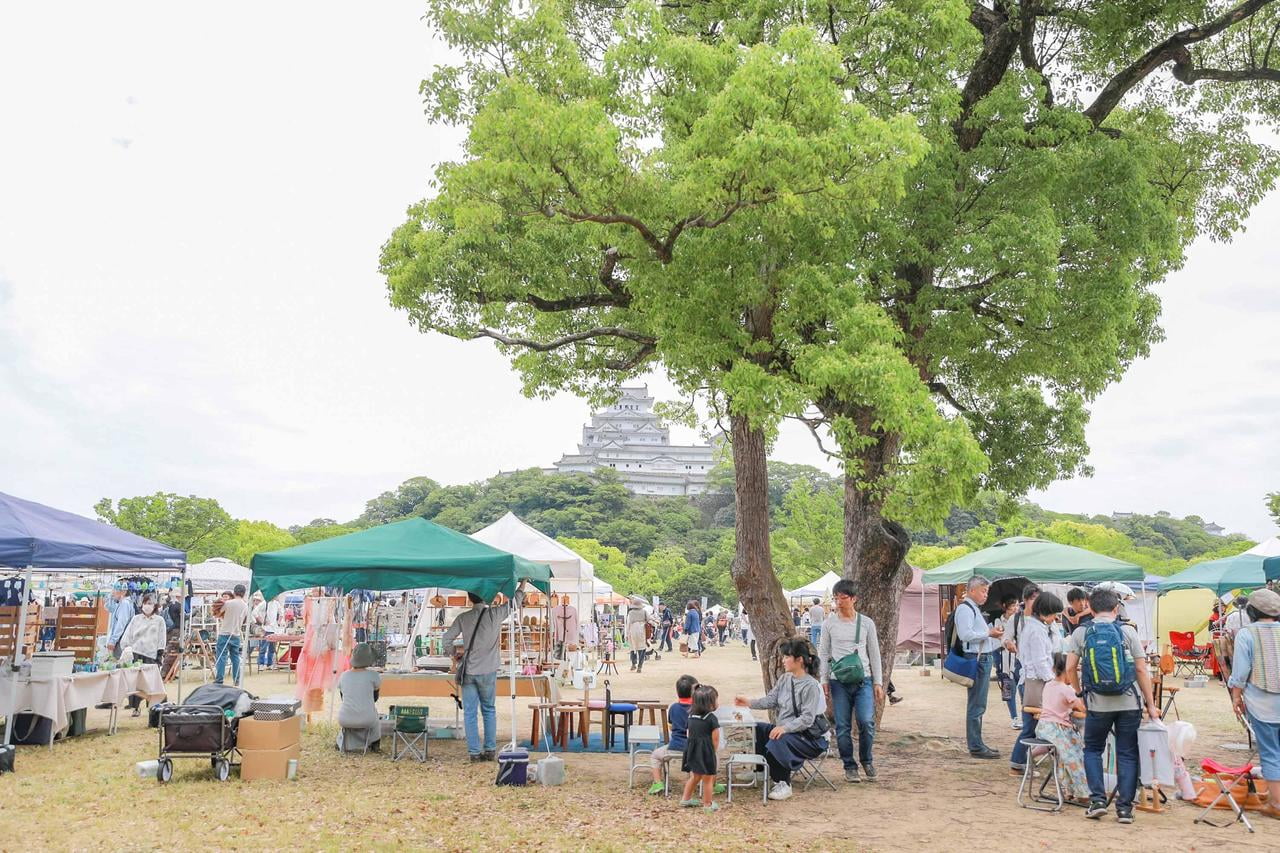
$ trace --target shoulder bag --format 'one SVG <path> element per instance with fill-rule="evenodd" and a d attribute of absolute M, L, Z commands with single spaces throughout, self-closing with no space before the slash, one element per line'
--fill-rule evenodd
<path fill-rule="evenodd" d="M 957 640 L 949 650 L 942 668 L 942 674 L 943 678 L 966 688 L 972 687 L 977 677 L 979 667 L 976 655 L 971 657 L 968 653 L 963 651 L 963 643 Z M 967 600 L 963 603 L 972 606 L 977 614 L 977 607 Z M 961 650 L 957 651 L 957 645 Z"/>
<path fill-rule="evenodd" d="M 859 653 L 855 650 L 854 652 L 844 656 L 837 660 L 830 660 L 830 671 L 832 676 L 842 684 L 855 687 L 861 685 L 865 679 L 865 668 Z M 861 643 L 861 614 L 858 614 L 855 621 L 855 646 Z"/>
<path fill-rule="evenodd" d="M 815 715 L 814 719 L 809 728 L 802 732 L 812 738 L 819 739 L 825 736 L 830 728 L 830 722 L 824 712 Z M 793 676 L 790 684 L 793 707 L 793 715 L 798 718 L 801 716 L 799 710 L 796 695 L 795 680 Z"/>

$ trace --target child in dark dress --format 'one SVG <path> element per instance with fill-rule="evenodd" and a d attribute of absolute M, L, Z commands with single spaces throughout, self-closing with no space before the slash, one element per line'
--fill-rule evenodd
<path fill-rule="evenodd" d="M 683 753 L 682 770 L 690 775 L 685 785 L 681 803 L 681 807 L 695 807 L 701 804 L 706 811 L 713 812 L 719 809 L 718 804 L 711 802 L 717 771 L 717 761 L 716 752 L 719 745 L 719 723 L 715 713 L 718 703 L 718 694 L 714 687 L 707 685 L 700 685 L 694 689 L 688 724 L 688 739 Z M 695 793 L 701 785 L 701 801 L 695 797 Z"/>

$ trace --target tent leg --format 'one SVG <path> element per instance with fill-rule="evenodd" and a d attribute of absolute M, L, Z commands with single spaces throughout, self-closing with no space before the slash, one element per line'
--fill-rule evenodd
<path fill-rule="evenodd" d="M 517 706 L 516 685 L 516 674 L 518 658 L 515 627 L 516 623 L 516 599 L 513 593 L 509 608 L 509 623 L 511 639 L 512 660 L 510 674 L 510 693 L 512 737 L 510 749 L 515 750 L 518 744 L 516 710 Z"/>
<path fill-rule="evenodd" d="M 186 594 L 187 584 L 187 563 L 184 563 L 182 568 L 181 583 L 179 591 L 180 610 L 177 663 L 177 694 L 176 703 L 180 705 L 182 701 L 182 676 L 187 638 L 187 631 L 188 627 L 186 614 L 187 608 Z"/>
<path fill-rule="evenodd" d="M 22 662 L 23 640 L 26 628 L 28 603 L 31 593 L 32 567 L 27 565 L 20 604 L 17 631 L 14 640 L 14 648 L 11 658 L 11 672 L 9 696 L 9 711 L 6 717 L 5 735 L 3 744 L 7 745 L 11 743 L 17 711 L 16 705 L 17 683 Z"/>

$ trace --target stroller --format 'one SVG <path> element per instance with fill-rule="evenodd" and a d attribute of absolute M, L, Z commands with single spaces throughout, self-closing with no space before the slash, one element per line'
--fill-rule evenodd
<path fill-rule="evenodd" d="M 216 780 L 227 781 L 232 765 L 238 764 L 237 734 L 240 714 L 237 708 L 242 696 L 249 696 L 248 692 L 237 688 L 208 684 L 194 690 L 185 703 L 163 708 L 158 716 L 159 748 L 157 778 L 162 784 L 171 780 L 173 773 L 173 758 L 208 758 Z"/>

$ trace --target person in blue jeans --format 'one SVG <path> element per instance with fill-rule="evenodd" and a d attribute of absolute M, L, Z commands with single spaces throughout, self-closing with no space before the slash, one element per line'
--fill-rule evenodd
<path fill-rule="evenodd" d="M 857 612 L 857 587 L 851 580 L 842 579 L 833 586 L 835 613 L 826 616 L 821 625 L 818 652 L 821 684 L 834 709 L 837 744 L 844 767 L 845 782 L 860 783 L 859 762 L 867 781 L 876 781 L 877 775 L 873 762 L 876 705 L 884 701 L 882 664 L 875 624 L 871 618 Z M 833 674 L 832 663 L 854 654 L 862 661 L 863 679 L 855 684 L 842 681 Z M 855 719 L 858 726 L 858 753 L 855 761 L 852 737 L 852 724 Z"/>
<path fill-rule="evenodd" d="M 987 708 L 994 651 L 1002 646 L 1003 629 L 988 626 L 981 609 L 988 599 L 990 588 L 990 580 L 975 575 L 968 581 L 966 598 L 956 609 L 954 618 L 955 634 L 965 654 L 977 662 L 977 671 L 973 685 L 969 687 L 966 708 L 966 740 L 971 757 L 989 760 L 999 758 L 1001 754 L 985 744 L 982 734 L 982 721 Z"/>
<path fill-rule="evenodd" d="M 227 663 L 231 665 L 233 683 L 238 686 L 241 682 L 241 668 L 242 654 L 241 635 L 247 623 L 249 611 L 245 596 L 246 589 L 241 583 L 234 587 L 232 598 L 223 601 L 215 646 L 215 674 L 214 683 L 223 684 Z"/>
<path fill-rule="evenodd" d="M 500 667 L 499 643 L 504 623 L 511 612 L 512 603 L 508 601 L 494 606 L 487 605 L 477 594 L 467 593 L 473 607 L 459 615 L 445 632 L 443 642 L 444 648 L 453 651 L 456 643 L 461 645 L 456 677 L 461 694 L 467 748 L 471 762 L 492 761 L 496 756 L 496 702 L 497 674 Z M 515 606 L 519 608 L 523 595 L 523 585 L 517 590 Z M 480 731 L 480 718 L 483 722 L 483 742 Z"/>
<path fill-rule="evenodd" d="M 1159 719 L 1160 711 L 1154 701 L 1148 664 L 1137 631 L 1126 623 L 1120 627 L 1126 663 L 1132 665 L 1136 680 L 1133 689 L 1114 695 L 1089 691 L 1085 693 L 1086 713 L 1084 732 L 1084 766 L 1090 793 L 1090 803 L 1084 816 L 1099 820 L 1108 810 L 1103 763 L 1108 736 L 1114 734 L 1116 762 L 1116 812 L 1118 823 L 1127 824 L 1134 822 L 1133 807 L 1139 779 L 1138 729 L 1142 722 L 1144 704 L 1148 716 L 1153 720 Z M 1077 628 L 1067 642 L 1067 668 L 1077 693 L 1081 693 L 1079 667 L 1083 660 L 1087 665 L 1089 633 L 1101 625 L 1116 622 L 1120 598 L 1109 589 L 1096 589 L 1089 595 L 1089 605 L 1094 617 L 1092 624 Z"/>

